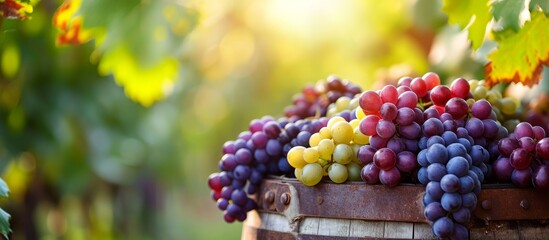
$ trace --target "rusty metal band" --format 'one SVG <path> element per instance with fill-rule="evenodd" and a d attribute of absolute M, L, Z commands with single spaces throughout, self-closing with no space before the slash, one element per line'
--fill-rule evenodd
<path fill-rule="evenodd" d="M 349 219 L 359 219 L 373 221 L 393 221 L 426 223 L 423 213 L 422 198 L 426 187 L 420 185 L 404 184 L 393 188 L 389 188 L 382 185 L 370 185 L 360 182 L 354 182 L 342 184 L 323 182 L 313 187 L 309 187 L 294 179 L 282 178 L 274 178 L 264 180 L 258 193 L 258 210 L 282 214 L 289 219 L 297 219 L 309 216 L 318 217 Z M 485 220 L 538 220 L 549 219 L 549 193 L 538 191 L 534 189 L 526 189 L 516 188 L 509 185 L 483 185 L 483 189 L 478 197 L 477 206 L 473 216 Z"/>

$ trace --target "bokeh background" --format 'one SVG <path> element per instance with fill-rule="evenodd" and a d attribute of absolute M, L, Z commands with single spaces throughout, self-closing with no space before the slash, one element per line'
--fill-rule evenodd
<path fill-rule="evenodd" d="M 209 173 L 216 172 L 223 142 L 236 138 L 252 119 L 267 115 L 282 117 L 284 108 L 304 86 L 335 75 L 358 84 L 364 89 L 375 88 L 404 76 L 416 76 L 435 70 L 446 83 L 458 76 L 481 79 L 490 41 L 473 54 L 465 32 L 448 24 L 446 15 L 441 11 L 441 2 L 433 0 L 383 1 L 287 0 L 191 1 L 97 1 L 82 5 L 85 26 L 102 27 L 109 37 L 100 44 L 98 39 L 75 45 L 60 45 L 55 42 L 60 31 L 51 22 L 62 1 L 42 0 L 33 2 L 34 10 L 28 20 L 4 20 L 0 28 L 0 170 L 11 191 L 10 198 L 0 201 L 0 206 L 11 214 L 12 239 L 240 239 L 242 223 L 226 223 L 210 196 L 207 180 Z M 125 72 L 133 66 L 141 66 L 159 59 L 175 59 L 178 75 L 158 101 L 145 103 L 136 99 L 149 93 L 146 85 L 130 92 L 127 82 L 148 80 Z M 133 55 L 120 54 L 107 59 L 114 46 L 128 46 Z"/>

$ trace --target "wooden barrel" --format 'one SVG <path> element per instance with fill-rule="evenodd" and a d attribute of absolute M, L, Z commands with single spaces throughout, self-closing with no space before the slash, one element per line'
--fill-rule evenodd
<path fill-rule="evenodd" d="M 275 178 L 265 180 L 262 184 L 257 196 L 258 210 L 249 212 L 248 217 L 243 226 L 242 239 L 364 239 L 435 239 L 430 226 L 423 216 L 422 198 L 425 187 L 418 185 L 402 185 L 392 188 L 379 185 L 367 185 L 361 182 L 338 184 L 323 182 L 313 187 L 307 187 L 295 179 Z M 469 226 L 471 239 L 549 239 L 549 194 L 531 189 L 521 189 L 506 185 L 483 185 L 483 189 L 478 197 L 477 207 L 473 214 L 473 220 Z"/>

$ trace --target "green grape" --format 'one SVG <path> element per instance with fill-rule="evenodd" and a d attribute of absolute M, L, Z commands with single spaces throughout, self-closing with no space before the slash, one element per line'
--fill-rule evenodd
<path fill-rule="evenodd" d="M 335 109 L 338 111 L 336 112 L 341 112 L 348 109 L 349 108 L 351 99 L 350 98 L 346 96 L 341 96 L 343 97 L 338 98 L 335 103 Z"/>
<path fill-rule="evenodd" d="M 327 127 L 323 127 L 318 131 L 320 132 L 318 132 L 321 138 L 324 139 L 331 139 L 332 137 L 331 133 L 331 129 Z"/>
<path fill-rule="evenodd" d="M 475 90 L 472 92 L 474 93 L 472 93 L 475 100 L 485 99 L 487 94 L 487 89 L 483 86 L 479 86 L 475 88 L 470 88 Z"/>
<path fill-rule="evenodd" d="M 333 152 L 334 152 L 335 146 L 334 142 L 330 139 L 322 139 L 319 143 L 317 147 L 317 150 L 319 154 L 320 158 L 326 159 L 327 160 L 331 160 Z"/>
<path fill-rule="evenodd" d="M 355 144 L 359 144 L 364 145 L 369 144 L 369 136 L 366 135 L 361 132 L 359 127 L 355 127 L 353 132 L 354 134 L 353 141 Z"/>
<path fill-rule="evenodd" d="M 318 144 L 322 138 L 320 134 L 321 133 L 314 133 L 314 135 L 313 133 L 309 139 L 309 144 L 311 147 L 318 146 Z"/>
<path fill-rule="evenodd" d="M 497 100 L 502 98 L 502 97 L 501 93 L 496 90 L 492 89 L 488 91 L 486 96 L 486 100 L 490 102 L 492 105 L 496 104 Z"/>
<path fill-rule="evenodd" d="M 469 80 L 470 89 L 476 89 L 477 87 L 478 85 L 479 87 L 479 81 L 477 80 Z"/>
<path fill-rule="evenodd" d="M 295 168 L 294 171 L 294 175 L 297 177 L 295 178 L 302 182 L 303 181 L 302 178 L 302 169 L 300 168 Z"/>
<path fill-rule="evenodd" d="M 353 162 L 350 163 L 346 165 L 349 177 L 348 177 L 350 181 L 362 181 L 361 176 L 361 170 L 362 168 L 360 164 Z"/>
<path fill-rule="evenodd" d="M 311 148 L 306 148 L 303 152 L 303 158 L 305 162 L 309 163 L 313 163 L 318 162 L 319 157 L 319 153 L 318 152 L 317 147 L 309 147 Z"/>
<path fill-rule="evenodd" d="M 360 149 L 361 146 L 364 146 L 360 144 L 354 144 L 352 145 L 351 146 L 352 150 L 353 148 L 352 162 L 360 164 L 360 160 L 358 158 L 358 153 Z"/>
<path fill-rule="evenodd" d="M 349 145 L 345 144 L 337 144 L 333 152 L 333 159 L 336 163 L 343 164 L 347 164 L 351 162 L 352 160 L 353 155 L 354 151 L 353 150 Z"/>
<path fill-rule="evenodd" d="M 313 186 L 319 183 L 324 175 L 323 174 L 323 168 L 317 163 L 311 163 L 305 165 L 302 170 L 301 176 L 303 184 L 307 185 L 308 186 Z"/>
<path fill-rule="evenodd" d="M 507 115 L 511 115 L 515 113 L 517 108 L 517 104 L 516 103 L 513 99 L 509 98 L 503 98 L 498 101 L 501 103 L 501 107 L 500 109 L 503 114 Z"/>
<path fill-rule="evenodd" d="M 287 155 L 287 158 L 288 162 L 292 167 L 297 168 L 303 168 L 307 162 L 306 163 L 303 157 L 303 153 L 305 149 L 305 147 L 301 146 L 296 146 L 292 148 L 291 148 Z"/>
<path fill-rule="evenodd" d="M 342 122 L 346 122 L 346 121 L 343 117 L 339 116 L 337 116 L 330 118 L 330 119 L 327 124 L 327 128 L 331 130 L 333 127 L 335 123 Z"/>
<path fill-rule="evenodd" d="M 360 106 L 359 106 L 357 107 L 356 108 L 355 115 L 357 119 L 362 120 L 366 115 Z"/>
<path fill-rule="evenodd" d="M 347 167 L 341 164 L 337 163 L 333 163 L 328 169 L 328 175 L 331 180 L 336 183 L 341 183 L 345 182 L 348 178 L 349 176 L 348 172 Z"/>
<path fill-rule="evenodd" d="M 332 125 L 331 130 L 332 138 L 335 144 L 343 143 L 347 144 L 350 143 L 354 136 L 354 132 L 352 127 L 348 122 L 344 121 L 340 121 Z"/>

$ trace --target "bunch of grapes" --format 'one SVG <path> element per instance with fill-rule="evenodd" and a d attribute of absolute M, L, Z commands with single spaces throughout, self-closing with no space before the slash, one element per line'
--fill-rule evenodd
<path fill-rule="evenodd" d="M 344 97 L 350 99 L 361 92 L 361 88 L 354 84 L 334 76 L 329 76 L 326 81 L 321 81 L 315 85 L 309 85 L 304 88 L 301 93 L 295 96 L 293 100 L 293 105 L 289 106 L 284 109 L 284 115 L 292 121 L 295 121 L 299 119 L 305 119 L 309 117 L 323 117 L 327 115 L 328 107 L 331 103 L 335 103 L 339 98 Z"/>
<path fill-rule="evenodd" d="M 359 181 L 361 165 L 357 158 L 357 152 L 361 145 L 368 144 L 368 137 L 364 135 L 359 131 L 358 126 L 359 121 L 356 118 L 350 121 L 340 116 L 336 116 L 329 120 L 326 127 L 321 128 L 318 132 L 311 135 L 309 142 L 309 146 L 297 146 L 292 148 L 287 154 L 287 158 L 291 166 L 295 168 L 295 175 L 298 180 L 309 186 L 313 186 L 319 183 L 325 175 L 331 180 L 336 183 L 342 183 L 348 180 L 355 181 Z"/>
<path fill-rule="evenodd" d="M 259 119 L 252 120 L 249 126 L 249 130 L 239 134 L 238 139 L 226 142 L 223 146 L 223 155 L 219 163 L 220 172 L 211 174 L 208 180 L 209 187 L 212 191 L 212 197 L 217 203 L 218 208 L 224 212 L 224 218 L 226 222 L 242 221 L 246 220 L 246 212 L 256 208 L 256 202 L 249 196 L 256 193 L 262 180 L 268 175 L 284 175 L 293 176 L 293 169 L 286 158 L 288 151 L 294 146 L 308 146 L 309 138 L 327 123 L 327 117 L 314 120 L 299 120 L 292 123 L 286 119 L 276 120 L 269 116 Z"/>
<path fill-rule="evenodd" d="M 493 173 L 497 181 L 511 182 L 515 185 L 521 187 L 529 187 L 533 185 L 537 189 L 549 190 L 549 138 L 546 138 L 546 134 L 543 128 L 538 126 L 533 126 L 526 122 L 521 122 L 516 127 L 513 133 L 506 138 L 499 141 L 498 147 L 501 155 L 493 164 Z"/>
<path fill-rule="evenodd" d="M 366 91 L 361 94 L 359 101 L 360 106 L 357 110 L 357 116 L 360 120 L 360 131 L 367 136 L 371 136 L 369 145 L 362 148 L 359 155 L 360 159 L 365 166 L 361 171 L 361 175 L 364 181 L 369 184 L 375 184 L 379 182 L 390 187 L 398 185 L 404 175 L 410 176 L 417 168 L 416 154 L 419 150 L 418 145 L 418 140 L 421 136 L 421 125 L 426 117 L 430 117 L 429 111 L 433 111 L 438 114 L 437 110 L 433 108 L 425 113 L 418 107 L 423 107 L 423 102 L 430 102 L 430 92 L 441 83 L 437 74 L 427 73 L 421 78 L 414 79 L 407 77 L 400 79 L 398 88 L 391 85 L 387 85 L 377 92 L 373 91 Z"/>

